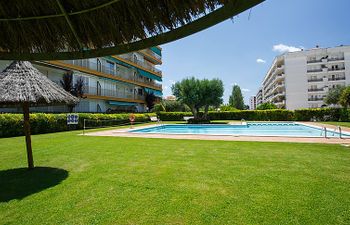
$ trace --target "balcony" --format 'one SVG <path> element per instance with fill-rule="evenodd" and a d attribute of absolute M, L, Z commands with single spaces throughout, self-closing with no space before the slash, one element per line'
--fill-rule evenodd
<path fill-rule="evenodd" d="M 284 99 L 280 99 L 275 101 L 274 100 L 274 104 L 279 105 L 285 105 L 285 100 Z"/>
<path fill-rule="evenodd" d="M 344 57 L 341 57 L 337 58 L 329 58 L 328 60 L 329 62 L 338 61 L 343 61 L 344 59 Z"/>
<path fill-rule="evenodd" d="M 343 77 L 338 77 L 336 78 L 328 78 L 328 81 L 335 81 L 344 80 L 347 78 Z"/>
<path fill-rule="evenodd" d="M 308 101 L 323 101 L 323 98 L 315 97 L 313 98 L 308 98 Z"/>
<path fill-rule="evenodd" d="M 100 89 L 96 87 L 89 86 L 85 86 L 87 87 L 84 87 L 84 93 L 86 94 L 98 96 L 108 97 L 125 99 L 136 100 L 144 100 L 145 98 L 146 97 L 142 96 L 136 94 L 132 92 L 127 93 L 126 91 L 118 90 L 120 91 L 114 90 L 104 89 Z"/>
<path fill-rule="evenodd" d="M 284 75 L 286 74 L 282 73 L 281 74 L 277 74 L 277 79 L 284 78 L 285 76 Z"/>
<path fill-rule="evenodd" d="M 340 67 L 342 68 L 328 68 L 328 71 L 338 71 L 345 70 L 345 67 Z"/>
<path fill-rule="evenodd" d="M 322 82 L 323 80 L 323 78 L 319 78 L 321 79 L 309 79 L 308 82 Z"/>
<path fill-rule="evenodd" d="M 318 63 L 322 62 L 322 59 L 318 59 L 320 60 L 308 60 L 307 63 L 310 64 L 314 63 Z"/>
<path fill-rule="evenodd" d="M 307 73 L 311 73 L 322 72 L 323 71 L 322 67 L 321 69 L 315 69 L 307 70 Z"/>
<path fill-rule="evenodd" d="M 157 54 L 150 49 L 143 49 L 145 50 L 141 50 L 140 52 L 145 55 L 145 56 L 154 60 L 154 59 L 159 63 L 161 63 L 161 56 Z M 150 57 L 147 56 L 152 56 Z"/>
<path fill-rule="evenodd" d="M 156 68 L 152 64 L 141 61 L 129 55 L 120 55 L 119 57 L 123 59 L 127 60 L 136 64 L 146 69 L 150 70 L 155 73 L 159 75 L 160 77 L 162 73 L 161 70 L 160 70 Z"/>
<path fill-rule="evenodd" d="M 320 92 L 324 91 L 324 88 L 311 88 L 313 89 L 308 89 L 308 92 Z"/>
<path fill-rule="evenodd" d="M 129 71 L 118 68 L 117 69 L 109 67 L 101 63 L 102 64 L 88 60 L 64 60 L 63 63 L 69 64 L 81 67 L 100 72 L 117 77 L 118 77 L 122 78 L 131 82 L 136 82 L 143 83 L 156 88 L 160 89 L 163 85 L 159 84 L 152 80 L 150 80 L 142 76 L 134 76 L 133 71 Z"/>

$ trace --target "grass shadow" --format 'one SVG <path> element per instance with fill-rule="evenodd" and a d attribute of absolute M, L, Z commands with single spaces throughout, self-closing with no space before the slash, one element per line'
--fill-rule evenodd
<path fill-rule="evenodd" d="M 14 199 L 22 199 L 30 195 L 41 191 L 59 184 L 62 181 L 68 177 L 68 171 L 61 169 L 57 168 L 43 167 L 37 167 L 29 171 L 27 168 L 19 168 L 7 170 L 0 171 L 0 202 L 7 202 Z"/>

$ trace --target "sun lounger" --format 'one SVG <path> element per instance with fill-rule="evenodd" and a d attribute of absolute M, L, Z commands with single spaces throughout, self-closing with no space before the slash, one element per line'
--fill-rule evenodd
<path fill-rule="evenodd" d="M 151 122 L 159 122 L 159 119 L 157 117 L 153 116 L 154 117 L 150 117 Z"/>
<path fill-rule="evenodd" d="M 186 118 L 186 116 L 182 118 L 186 121 L 187 121 L 191 119 L 195 119 L 194 118 L 193 116 L 187 116 Z"/>

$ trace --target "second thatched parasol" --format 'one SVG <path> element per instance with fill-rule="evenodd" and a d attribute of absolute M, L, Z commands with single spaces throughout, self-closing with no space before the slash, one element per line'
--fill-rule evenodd
<path fill-rule="evenodd" d="M 76 104 L 80 101 L 62 88 L 50 80 L 39 71 L 33 67 L 31 63 L 27 61 L 14 61 L 2 72 L 0 74 L 0 105 L 6 106 L 17 105 L 21 105 L 23 109 L 24 123 L 24 131 L 26 139 L 27 156 L 28 160 L 28 166 L 31 170 L 34 166 L 31 143 L 29 116 L 29 106 L 44 105 L 67 104 Z"/>

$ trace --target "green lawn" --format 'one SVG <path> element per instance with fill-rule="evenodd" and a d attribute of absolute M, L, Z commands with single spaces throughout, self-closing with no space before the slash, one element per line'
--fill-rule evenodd
<path fill-rule="evenodd" d="M 323 122 L 321 123 L 327 124 L 331 124 L 332 125 L 346 127 L 350 127 L 350 122 Z"/>
<path fill-rule="evenodd" d="M 43 167 L 30 171 L 19 169 L 26 166 L 26 161 L 23 137 L 0 139 L 0 224 L 75 224 L 271 224 L 350 224 L 350 149 L 339 145 L 237 142 L 127 138 L 76 136 L 77 132 L 59 133 L 33 136 L 34 159 L 37 166 Z"/>

